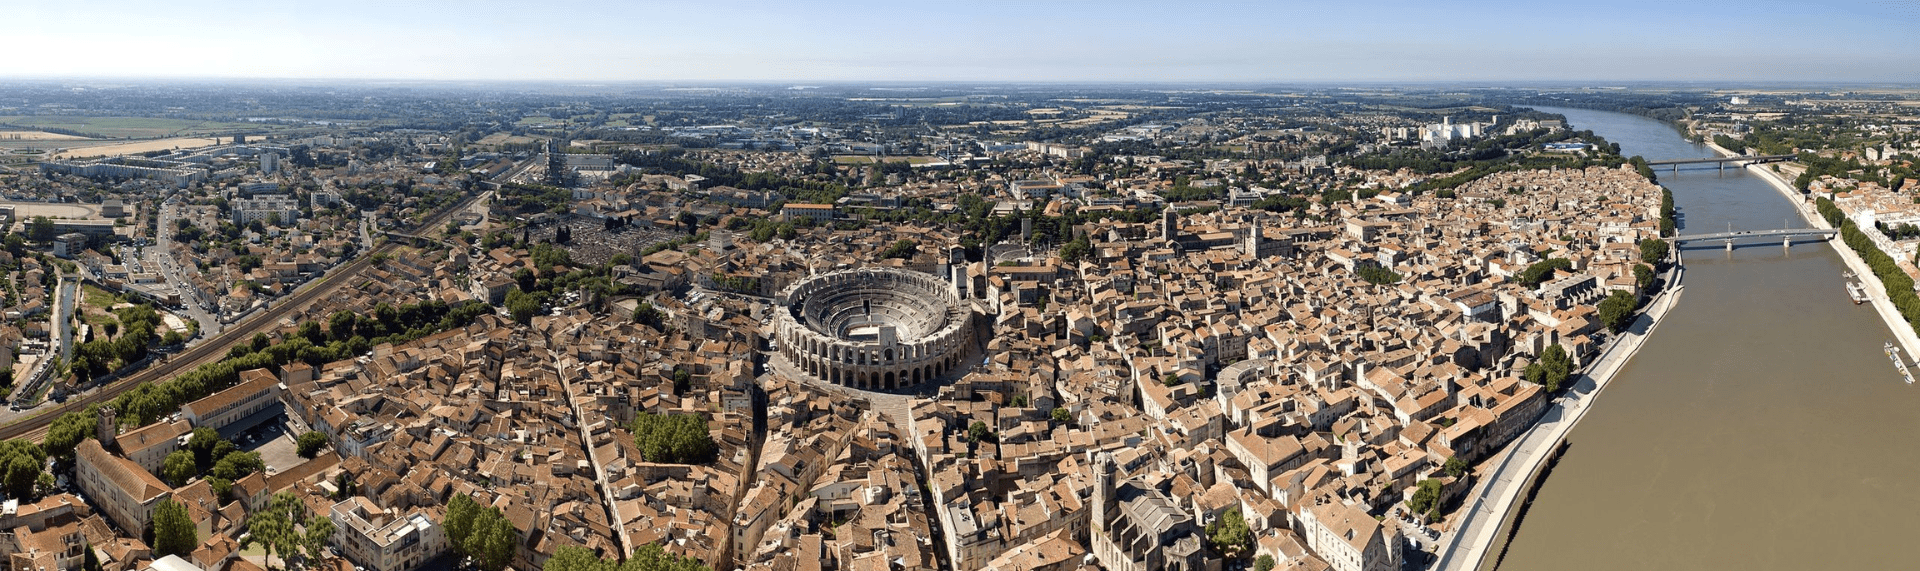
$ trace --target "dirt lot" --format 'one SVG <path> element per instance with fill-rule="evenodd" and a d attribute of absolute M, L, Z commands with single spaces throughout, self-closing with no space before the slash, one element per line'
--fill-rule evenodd
<path fill-rule="evenodd" d="M 26 220 L 36 216 L 45 216 L 51 218 L 84 219 L 96 218 L 98 213 L 98 205 L 70 203 L 11 202 L 5 201 L 0 201 L 0 206 L 13 206 L 16 219 Z"/>

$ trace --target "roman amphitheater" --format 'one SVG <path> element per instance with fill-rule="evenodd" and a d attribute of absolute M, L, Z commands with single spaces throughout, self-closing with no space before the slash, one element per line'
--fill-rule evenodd
<path fill-rule="evenodd" d="M 960 366 L 975 333 L 969 311 L 949 283 L 932 275 L 913 271 L 871 268 L 838 271 L 808 278 L 792 285 L 777 298 L 787 309 L 776 313 L 773 329 L 782 355 L 799 370 L 821 381 L 867 390 L 903 389 L 931 381 Z"/>

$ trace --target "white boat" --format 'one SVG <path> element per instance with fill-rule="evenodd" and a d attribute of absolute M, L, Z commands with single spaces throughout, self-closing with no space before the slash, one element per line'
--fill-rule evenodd
<path fill-rule="evenodd" d="M 1904 361 L 1899 355 L 1900 349 L 1890 340 L 1885 342 L 1883 349 L 1893 363 L 1902 375 L 1906 383 L 1910 385 L 1914 384 L 1914 378 Z"/>
<path fill-rule="evenodd" d="M 1846 282 L 1846 290 L 1851 300 L 1857 305 L 1865 303 L 1867 299 L 1862 286 L 1856 282 Z"/>

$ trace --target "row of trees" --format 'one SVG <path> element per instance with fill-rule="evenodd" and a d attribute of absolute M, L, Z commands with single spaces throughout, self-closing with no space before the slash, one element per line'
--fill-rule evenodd
<path fill-rule="evenodd" d="M 709 567 L 690 557 L 681 557 L 667 552 L 658 545 L 650 544 L 636 549 L 632 555 L 624 561 L 618 561 L 602 559 L 591 550 L 576 546 L 564 546 L 557 549 L 552 557 L 543 565 L 543 571 L 710 571 Z"/>
<path fill-rule="evenodd" d="M 249 343 L 235 345 L 224 360 L 203 365 L 160 383 L 144 383 L 120 395 L 113 405 L 123 421 L 136 425 L 148 424 L 190 402 L 238 384 L 240 372 L 258 368 L 274 369 L 295 361 L 317 365 L 349 358 L 364 353 L 377 343 L 402 342 L 435 332 L 464 325 L 491 311 L 485 304 L 468 303 L 453 307 L 436 300 L 394 308 L 384 304 L 376 307 L 372 318 L 347 312 L 334 313 L 324 330 L 316 323 L 304 323 L 295 336 L 275 343 L 264 334 L 256 334 Z M 371 340 L 361 333 L 385 333 Z"/>
<path fill-rule="evenodd" d="M 1913 279 L 1901 269 L 1893 258 L 1879 249 L 1867 235 L 1841 213 L 1831 200 L 1823 197 L 1816 200 L 1816 208 L 1829 223 L 1840 228 L 1842 240 L 1851 248 L 1856 251 L 1881 282 L 1891 302 L 1915 331 L 1920 332 L 1920 296 L 1915 295 Z"/>

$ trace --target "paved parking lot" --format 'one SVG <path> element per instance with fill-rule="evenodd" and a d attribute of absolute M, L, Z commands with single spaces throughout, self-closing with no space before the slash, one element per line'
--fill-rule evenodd
<path fill-rule="evenodd" d="M 282 419 L 265 423 L 240 435 L 236 435 L 235 442 L 243 450 L 259 453 L 270 474 L 280 472 L 307 461 L 297 455 L 297 445 L 294 439 L 299 433 L 289 429 Z"/>

